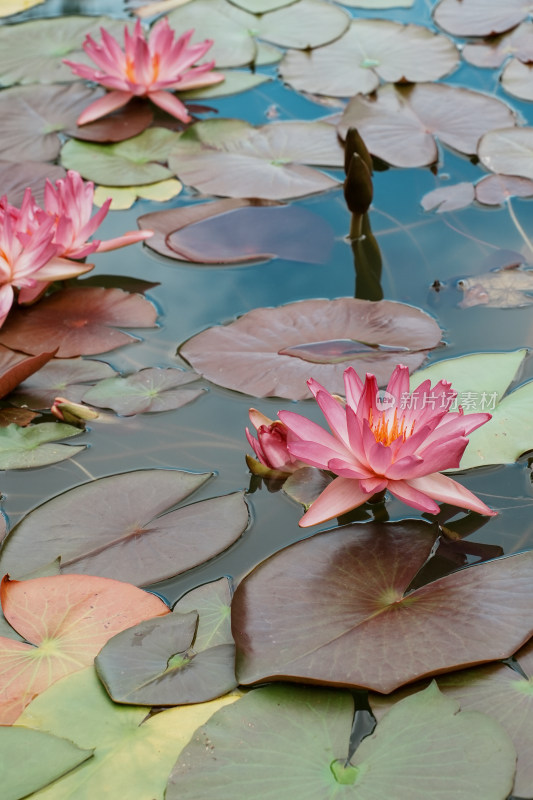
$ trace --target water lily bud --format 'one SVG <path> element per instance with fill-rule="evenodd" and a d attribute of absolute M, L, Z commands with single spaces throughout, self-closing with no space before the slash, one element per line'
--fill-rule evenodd
<path fill-rule="evenodd" d="M 357 154 L 364 162 L 367 167 L 370 174 L 373 172 L 373 167 L 372 158 L 361 136 L 356 128 L 350 128 L 347 133 L 345 141 L 345 166 L 344 164 L 345 173 L 348 174 L 349 169 L 352 159 L 353 154 Z"/>
<path fill-rule="evenodd" d="M 373 186 L 371 174 L 366 163 L 360 155 L 353 153 L 348 168 L 344 185 L 344 194 L 347 206 L 352 214 L 360 216 L 367 212 L 371 204 L 373 196 Z"/>
<path fill-rule="evenodd" d="M 287 446 L 288 438 L 293 438 L 285 424 L 278 420 L 272 420 L 255 409 L 249 409 L 250 420 L 257 432 L 257 440 L 246 427 L 246 437 L 255 454 L 256 458 L 246 457 L 247 464 L 252 473 L 265 477 L 278 477 L 287 476 L 304 465 L 290 454 Z"/>
<path fill-rule="evenodd" d="M 50 410 L 52 414 L 65 423 L 74 424 L 82 424 L 86 421 L 96 419 L 100 416 L 98 412 L 84 404 L 72 402 L 65 398 L 56 397 Z"/>

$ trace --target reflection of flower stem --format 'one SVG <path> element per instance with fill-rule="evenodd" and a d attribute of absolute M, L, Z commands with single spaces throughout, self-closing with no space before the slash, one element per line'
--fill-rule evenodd
<path fill-rule="evenodd" d="M 523 240 L 528 248 L 531 254 L 533 255 L 533 245 L 526 233 L 522 227 L 517 217 L 511 204 L 510 196 L 507 200 L 507 205 L 509 212 L 511 218 L 518 232 L 521 236 Z"/>
<path fill-rule="evenodd" d="M 379 246 L 372 232 L 368 214 L 363 214 L 359 220 L 360 235 L 356 238 L 350 237 L 356 275 L 356 283 L 355 298 L 377 301 L 383 299 L 383 291 L 381 285 L 382 260 Z M 353 224 L 350 233 L 352 235 Z"/>

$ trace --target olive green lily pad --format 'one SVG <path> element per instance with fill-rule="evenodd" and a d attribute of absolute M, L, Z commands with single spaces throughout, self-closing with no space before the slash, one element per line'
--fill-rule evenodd
<path fill-rule="evenodd" d="M 24 469 L 32 467 L 39 467 L 59 462 L 72 457 L 85 449 L 86 445 L 73 446 L 57 443 L 59 440 L 81 434 L 80 429 L 66 424 L 49 422 L 23 427 L 17 425 L 13 423 L 0 429 L 0 470 L 15 469 Z"/>
<path fill-rule="evenodd" d="M 146 707 L 116 705 L 109 698 L 97 678 L 92 666 L 60 681 L 34 700 L 16 722 L 17 726 L 44 731 L 70 740 L 83 749 L 94 749 L 94 757 L 35 796 L 42 800 L 93 800 L 98 797 L 128 798 L 128 800 L 163 800 L 167 777 L 181 750 L 189 740 L 195 729 L 206 721 L 217 709 L 238 699 L 234 695 L 206 703 L 167 710 L 148 719 Z"/>
<path fill-rule="evenodd" d="M 336 39 L 346 31 L 350 23 L 350 16 L 338 7 L 320 0 L 298 0 L 300 1 L 261 16 L 256 24 L 256 36 L 278 46 L 295 48 L 304 50 L 326 44 Z"/>
<path fill-rule="evenodd" d="M 181 135 L 169 158 L 169 166 L 184 183 L 191 185 L 203 193 L 232 197 L 257 197 L 276 200 L 302 196 L 338 186 L 338 181 L 306 165 L 319 165 L 333 168 L 343 166 L 344 155 L 333 126 L 325 122 L 277 122 L 257 128 L 242 120 L 218 119 L 198 123 Z"/>
<path fill-rule="evenodd" d="M 138 198 L 153 200 L 159 202 L 165 202 L 177 196 L 182 190 L 182 184 L 174 178 L 173 178 L 142 186 L 115 187 L 113 186 L 101 186 L 96 187 L 93 200 L 94 205 L 101 207 L 110 197 L 111 199 L 110 210 L 124 210 L 130 208 Z"/>
<path fill-rule="evenodd" d="M 72 742 L 45 732 L 21 727 L 0 726 L 0 773 L 2 780 L 2 800 L 18 800 L 46 786 L 90 758 L 93 753 L 92 749 L 82 749 Z"/>
<path fill-rule="evenodd" d="M 297 2 L 297 0 L 230 0 L 233 4 L 252 14 L 264 14 Z"/>
<path fill-rule="evenodd" d="M 160 162 L 166 162 L 169 154 L 178 141 L 179 135 L 164 128 L 151 128 L 136 136 L 122 142 L 107 144 L 100 144 L 80 141 L 72 139 L 65 144 L 61 152 L 61 163 L 67 169 L 77 170 L 84 178 L 108 186 L 126 186 L 150 184 L 172 177 L 172 172 Z"/>
<path fill-rule="evenodd" d="M 211 582 L 197 587 L 186 594 L 175 604 L 173 610 L 185 615 L 191 611 L 197 611 L 199 615 L 199 620 L 194 643 L 196 650 L 202 650 L 222 644 L 233 644 L 231 629 L 231 597 L 232 593 L 229 578 L 222 578 L 217 581 Z"/>
<path fill-rule="evenodd" d="M 469 435 L 469 443 L 459 465 L 461 470 L 492 464 L 514 463 L 521 454 L 533 448 L 533 418 L 531 412 L 531 405 L 533 401 L 533 381 L 528 382 L 506 395 L 504 395 L 526 355 L 525 349 L 509 353 L 498 353 L 476 354 L 440 361 L 413 374 L 411 378 L 413 388 L 428 378 L 433 383 L 441 379 L 449 380 L 458 394 L 457 400 L 463 407 L 465 412 L 490 412 L 493 418 L 480 428 Z"/>
<path fill-rule="evenodd" d="M 247 91 L 271 80 L 270 76 L 259 73 L 254 73 L 244 70 L 229 70 L 224 71 L 225 81 L 209 86 L 180 93 L 180 99 L 203 99 L 214 98 L 231 95 Z"/>
<path fill-rule="evenodd" d="M 503 800 L 511 790 L 516 754 L 511 741 L 502 727 L 488 716 L 460 711 L 458 702 L 444 696 L 433 686 L 397 704 L 378 725 L 374 733 L 363 741 L 346 764 L 353 709 L 351 697 L 346 693 L 298 687 L 267 687 L 250 692 L 232 708 L 222 709 L 197 731 L 190 743 L 182 752 L 171 774 L 165 800 L 196 800 L 200 798 L 226 800 L 254 797 L 258 800 L 321 800 L 393 798 L 397 800 L 447 800 L 452 796 L 478 800 Z"/>
<path fill-rule="evenodd" d="M 460 60 L 457 49 L 451 40 L 420 25 L 405 25 L 384 19 L 355 19 L 345 34 L 332 43 L 309 52 L 288 51 L 280 66 L 280 76 L 295 89 L 331 96 L 346 97 L 359 93 L 367 94 L 374 91 L 382 81 L 428 81 L 437 80 L 454 69 Z"/>
<path fill-rule="evenodd" d="M 283 51 L 273 45 L 263 42 L 257 42 L 257 48 L 254 62 L 255 66 L 263 66 L 278 63 L 281 59 L 283 55 Z"/>

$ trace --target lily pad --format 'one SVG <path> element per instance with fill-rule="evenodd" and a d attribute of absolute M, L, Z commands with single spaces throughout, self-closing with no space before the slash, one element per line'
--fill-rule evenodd
<path fill-rule="evenodd" d="M 423 196 L 421 202 L 422 207 L 427 211 L 436 209 L 436 213 L 441 213 L 449 211 L 456 210 L 466 207 L 473 202 L 475 195 L 474 187 L 472 183 L 468 182 L 460 182 L 462 183 L 447 186 L 439 187 Z"/>
<path fill-rule="evenodd" d="M 252 14 L 264 14 L 294 3 L 298 0 L 230 0 L 233 4 Z"/>
<path fill-rule="evenodd" d="M 186 614 L 192 611 L 198 611 L 199 619 L 194 642 L 195 650 L 202 651 L 220 645 L 233 644 L 233 639 L 231 631 L 231 599 L 232 593 L 229 578 L 222 578 L 217 581 L 204 584 L 186 593 L 173 607 L 173 611 Z"/>
<path fill-rule="evenodd" d="M 533 71 L 530 63 L 526 64 L 517 59 L 511 59 L 504 69 L 501 78 L 501 85 L 504 90 L 515 97 L 529 101 L 533 100 L 533 91 L 531 87 Z"/>
<path fill-rule="evenodd" d="M 204 99 L 221 97 L 235 94 L 250 90 L 266 82 L 272 80 L 268 75 L 242 70 L 229 70 L 224 71 L 225 81 L 209 86 L 180 93 L 181 99 Z"/>
<path fill-rule="evenodd" d="M 186 389 L 180 388 L 196 380 L 200 377 L 194 373 L 172 368 L 146 368 L 126 377 L 118 376 L 104 379 L 84 393 L 82 401 L 98 407 L 110 408 L 122 416 L 129 416 L 141 413 L 166 411 L 182 407 L 200 396 L 206 391 L 202 388 Z"/>
<path fill-rule="evenodd" d="M 484 715 L 460 712 L 457 701 L 442 697 L 435 685 L 397 704 L 379 724 L 373 735 L 364 740 L 350 760 L 346 761 L 353 711 L 352 698 L 346 693 L 297 687 L 272 686 L 250 692 L 232 708 L 222 709 L 198 730 L 179 758 L 171 774 L 165 800 L 192 800 L 200 797 L 227 800 L 254 796 L 261 800 L 273 797 L 301 800 L 327 800 L 356 797 L 365 800 L 388 797 L 397 800 L 447 800 L 453 794 L 474 800 L 503 800 L 511 788 L 514 769 L 515 752 L 509 737 L 497 722 Z"/>
<path fill-rule="evenodd" d="M 482 163 L 493 172 L 533 179 L 533 127 L 513 128 L 504 128 L 500 130 L 492 130 L 485 134 L 479 143 L 478 154 Z"/>
<path fill-rule="evenodd" d="M 128 140 L 105 145 L 74 140 L 68 141 L 61 150 L 61 163 L 65 168 L 78 171 L 84 178 L 108 186 L 126 186 L 150 184 L 172 177 L 172 172 L 160 162 L 166 162 L 169 154 L 179 140 L 179 135 L 164 128 L 151 128 Z"/>
<path fill-rule="evenodd" d="M 501 205 L 510 197 L 514 196 L 523 197 L 529 197 L 533 196 L 533 180 L 525 178 L 515 177 L 495 174 L 484 177 L 475 185 L 475 197 L 478 202 L 488 205 Z"/>
<path fill-rule="evenodd" d="M 320 0 L 299 0 L 299 2 L 288 5 L 261 16 L 256 24 L 256 36 L 278 46 L 295 48 L 304 50 L 326 44 L 336 39 L 346 31 L 350 23 L 350 16 L 338 7 Z"/>
<path fill-rule="evenodd" d="M 412 376 L 413 386 L 428 378 L 433 382 L 443 378 L 452 382 L 452 386 L 458 393 L 458 402 L 463 405 L 465 413 L 488 411 L 492 414 L 492 419 L 480 428 L 469 435 L 469 444 L 461 460 L 460 470 L 492 464 L 514 463 L 521 454 L 533 448 L 533 425 L 531 417 L 531 404 L 533 397 L 533 380 L 504 396 L 526 354 L 524 349 L 510 353 L 491 353 L 475 354 L 437 362 Z"/>
<path fill-rule="evenodd" d="M 369 93 L 378 88 L 380 81 L 403 82 L 429 81 L 438 79 L 455 69 L 459 61 L 459 53 L 451 40 L 420 25 L 405 25 L 384 19 L 355 19 L 345 34 L 332 43 L 309 52 L 288 51 L 280 66 L 280 76 L 295 89 L 331 96 L 346 97 L 359 93 Z"/>
<path fill-rule="evenodd" d="M 105 27 L 108 32 L 115 36 L 121 36 L 124 28 L 124 21 L 108 17 L 80 16 L 67 16 L 50 19 L 38 19 L 0 28 L 0 84 L 6 86 L 14 84 L 39 83 L 59 84 L 79 80 L 70 68 L 61 61 L 67 56 L 72 60 L 92 64 L 81 47 L 87 34 L 99 38 L 100 27 Z"/>
<path fill-rule="evenodd" d="M 56 463 L 72 457 L 84 450 L 86 445 L 73 446 L 57 443 L 59 440 L 81 434 L 80 429 L 66 424 L 50 422 L 23 427 L 13 423 L 5 427 L 0 428 L 0 470 L 23 469 L 43 466 Z"/>
<path fill-rule="evenodd" d="M 39 85 L 7 89 L 0 92 L 0 158 L 15 162 L 31 160 L 36 161 L 54 161 L 60 153 L 61 141 L 58 132 L 73 127 L 79 114 L 91 102 L 102 95 L 101 89 L 92 89 L 80 82 L 67 85 Z M 11 25 L 1 31 L 12 31 Z"/>
<path fill-rule="evenodd" d="M 71 359 L 53 360 L 42 367 L 29 378 L 19 385 L 16 391 L 11 394 L 9 401 L 14 404 L 35 409 L 49 409 L 57 396 L 66 396 L 73 402 L 80 402 L 90 383 L 115 376 L 116 372 L 111 366 L 103 362 L 79 358 Z"/>
<path fill-rule="evenodd" d="M 2 407 L 0 410 L 0 427 L 6 427 L 11 424 L 15 424 L 19 426 L 26 426 L 34 419 L 41 415 L 28 409 L 6 407 Z"/>
<path fill-rule="evenodd" d="M 248 523 L 248 508 L 241 491 L 192 504 L 174 511 L 166 512 L 200 487 L 211 477 L 211 473 L 193 474 L 177 470 L 152 469 L 129 472 L 98 479 L 65 492 L 42 505 L 26 516 L 11 532 L 5 541 L 0 560 L 3 569 L 14 575 L 21 575 L 50 563 L 60 557 L 61 572 L 107 576 L 141 585 L 152 584 L 190 569 L 222 552 L 240 537 Z"/>
<path fill-rule="evenodd" d="M 44 731 L 69 739 L 84 749 L 94 749 L 94 757 L 38 794 L 39 800 L 88 800 L 98 797 L 126 797 L 130 800 L 162 800 L 168 775 L 177 757 L 198 726 L 204 723 L 215 711 L 237 699 L 235 694 L 211 702 L 168 710 L 147 718 L 146 707 L 116 705 L 109 698 L 95 674 L 94 668 L 90 667 L 67 677 L 36 698 L 17 721 L 16 726 Z"/>
<path fill-rule="evenodd" d="M 311 504 L 325 489 L 332 482 L 333 478 L 325 472 L 314 467 L 302 467 L 290 475 L 285 481 L 283 485 L 283 490 L 292 500 L 303 505 L 306 511 Z"/>
<path fill-rule="evenodd" d="M 43 341 L 49 349 L 57 348 L 56 356 L 60 358 L 94 354 L 108 351 L 138 340 L 133 336 L 124 332 L 117 327 L 147 328 L 155 326 L 157 311 L 149 301 L 137 294 L 131 294 L 119 289 L 105 289 L 97 287 L 80 287 L 61 290 L 41 300 L 38 305 L 14 309 L 0 331 L 0 343 L 8 347 L 13 347 L 31 354 L 42 352 Z"/>
<path fill-rule="evenodd" d="M 112 201 L 109 207 L 112 210 L 122 210 L 130 208 L 138 198 L 153 200 L 159 202 L 165 202 L 177 196 L 182 190 L 182 184 L 174 178 L 172 178 L 143 186 L 118 187 L 102 186 L 96 187 L 93 201 L 95 205 L 102 206 L 109 197 Z"/>
<path fill-rule="evenodd" d="M 511 55 L 521 61 L 526 62 L 533 60 L 533 23 L 525 22 L 509 32 L 486 41 L 465 44 L 462 53 L 464 59 L 475 66 L 493 68 L 501 66 Z"/>
<path fill-rule="evenodd" d="M 525 19 L 533 10 L 533 4 L 528 0 L 510 0 L 504 4 L 497 0 L 441 0 L 434 9 L 433 16 L 438 26 L 455 36 L 487 36 L 503 32 L 513 28 Z"/>
<path fill-rule="evenodd" d="M 533 599 L 531 590 L 533 551 L 464 568 L 409 592 L 410 584 L 431 553 L 435 538 L 432 526 L 412 520 L 400 523 L 368 523 L 351 525 L 321 533 L 290 546 L 261 563 L 238 586 L 232 604 L 232 628 L 237 647 L 237 676 L 242 684 L 287 679 L 369 688 L 385 693 L 418 678 L 509 656 L 531 636 Z"/>
<path fill-rule="evenodd" d="M 32 699 L 62 677 L 93 663 L 94 658 L 106 641 L 116 633 L 142 620 L 168 613 L 168 607 L 157 597 L 122 582 L 85 575 L 58 575 L 24 581 L 11 581 L 5 576 L 0 587 L 2 609 L 6 619 L 29 643 L 19 642 L 10 638 L 0 638 L 0 665 L 5 687 L 0 704 L 0 718 L 3 725 L 13 722 Z"/>
<path fill-rule="evenodd" d="M 48 362 L 54 357 L 54 351 L 48 352 L 42 352 L 37 355 L 28 357 L 0 345 L 0 398 L 4 397 L 14 390 L 18 385 L 38 371 Z"/>
<path fill-rule="evenodd" d="M 183 182 L 192 186 L 204 193 L 233 197 L 259 197 L 276 200 L 302 196 L 338 186 L 338 181 L 305 165 L 319 165 L 332 168 L 343 166 L 344 155 L 333 126 L 325 122 L 306 122 L 292 121 L 273 123 L 257 128 L 242 120 L 218 119 L 197 123 L 181 135 L 169 158 L 169 166 Z"/>
<path fill-rule="evenodd" d="M 515 120 L 512 110 L 499 100 L 474 91 L 444 84 L 418 84 L 411 87 L 404 87 L 387 85 L 379 89 L 375 98 L 356 96 L 348 103 L 338 128 L 341 136 L 345 137 L 350 127 L 356 127 L 372 154 L 396 166 L 407 167 L 425 166 L 433 163 L 439 158 L 435 136 L 442 144 L 466 154 L 475 154 L 479 138 L 488 131 L 513 125 Z"/>
<path fill-rule="evenodd" d="M 4 17 L 19 13 L 32 7 L 40 4 L 44 2 L 44 0 L 5 0 L 0 10 L 0 17 Z"/>
<path fill-rule="evenodd" d="M 139 227 L 155 230 L 155 236 L 148 240 L 150 248 L 171 258 L 205 264 L 210 263 L 218 264 L 237 263 L 278 257 L 309 263 L 326 263 L 332 248 L 334 237 L 333 230 L 325 220 L 307 209 L 296 206 L 284 206 L 271 202 L 223 200 L 186 206 L 167 211 L 148 214 L 138 219 Z"/>
<path fill-rule="evenodd" d="M 439 343 L 441 332 L 434 319 L 415 307 L 389 301 L 373 302 L 350 298 L 340 298 L 335 300 L 306 300 L 274 308 L 261 308 L 252 310 L 228 325 L 209 328 L 180 345 L 179 352 L 201 375 L 219 385 L 259 397 L 275 396 L 293 399 L 308 399 L 309 393 L 306 382 L 311 375 L 333 393 L 344 393 L 343 372 L 350 365 L 360 372 L 374 372 L 380 385 L 386 384 L 401 354 L 401 361 L 413 371 L 425 360 L 428 351 Z"/>
<path fill-rule="evenodd" d="M 60 166 L 25 160 L 19 163 L 1 160 L 0 165 L 0 182 L 2 194 L 6 194 L 10 203 L 16 206 L 21 206 L 26 187 L 30 187 L 37 203 L 42 205 L 44 198 L 44 188 L 47 178 L 53 183 L 59 179 L 64 178 L 66 173 Z"/>
<path fill-rule="evenodd" d="M 46 786 L 93 756 L 92 750 L 78 748 L 73 742 L 41 731 L 16 727 L 0 726 L 0 747 L 2 754 L 2 795 L 5 800 L 18 800 Z"/>

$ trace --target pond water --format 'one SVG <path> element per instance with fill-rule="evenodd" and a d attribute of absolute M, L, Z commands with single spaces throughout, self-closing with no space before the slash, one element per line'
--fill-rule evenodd
<path fill-rule="evenodd" d="M 111 416 L 88 424 L 86 431 L 73 442 L 87 444 L 85 451 L 61 463 L 27 471 L 7 470 L 1 475 L 2 507 L 11 528 L 29 511 L 54 496 L 89 480 L 135 469 L 172 468 L 216 474 L 193 496 L 194 502 L 246 489 L 252 523 L 240 539 L 226 551 L 198 568 L 152 587 L 171 604 L 191 588 L 227 575 L 235 582 L 270 555 L 310 534 L 331 527 L 331 521 L 306 531 L 297 526 L 303 510 L 282 491 L 272 491 L 249 473 L 244 457 L 249 450 L 244 434 L 250 405 L 274 419 L 279 409 L 296 410 L 321 424 L 323 418 L 314 402 L 256 398 L 201 381 L 207 391 L 195 401 L 177 410 L 129 417 Z M 530 307 L 500 308 L 458 306 L 463 296 L 457 281 L 488 273 L 498 265 L 499 251 L 525 252 L 527 247 L 506 206 L 486 208 L 479 204 L 441 214 L 421 209 L 421 197 L 436 188 L 479 179 L 486 172 L 476 161 L 439 145 L 439 162 L 432 168 L 379 168 L 374 174 L 374 199 L 368 216 L 381 252 L 383 298 L 413 305 L 434 316 L 443 331 L 443 344 L 429 352 L 427 363 L 475 352 L 505 352 L 532 346 L 533 326 Z M 276 259 L 233 266 L 198 265 L 166 259 L 141 244 L 96 256 L 94 275 L 130 276 L 158 284 L 145 294 L 158 310 L 157 328 L 134 331 L 141 341 L 96 357 L 124 374 L 146 367 L 189 367 L 176 351 L 180 344 L 211 325 L 227 322 L 253 309 L 313 298 L 365 297 L 365 287 L 357 279 L 348 234 L 351 219 L 340 188 L 291 201 L 328 221 L 335 238 L 329 257 L 321 264 Z M 459 480 L 499 514 L 487 520 L 469 514 L 474 529 L 466 541 L 488 545 L 488 557 L 531 549 L 533 541 L 532 480 L 526 452 L 514 465 L 484 467 L 459 474 Z M 280 83 L 275 65 L 257 68 L 274 79 L 244 94 L 204 101 L 222 117 L 237 117 L 258 126 L 272 120 L 314 120 L 342 110 L 343 100 L 324 106 Z M 467 87 L 504 100 L 528 124 L 533 124 L 532 106 L 505 93 L 498 80 L 500 69 L 480 69 L 464 63 L 443 80 L 450 85 Z M 128 210 L 110 212 L 99 230 L 102 240 L 136 228 L 142 214 L 203 202 L 205 198 L 187 186 L 176 198 L 163 203 L 140 199 Z M 63 2 L 49 1 L 9 20 L 13 22 L 62 15 L 109 13 L 109 4 L 94 0 Z M 349 9 L 352 16 L 415 22 L 436 30 L 431 17 L 434 2 L 417 0 L 410 9 Z M 428 518 L 391 497 L 385 505 L 389 520 Z M 515 198 L 511 210 L 530 236 L 530 200 Z M 513 387 L 533 378 L 533 359 L 528 355 Z M 475 545 L 464 556 L 463 564 L 479 559 Z M 116 2 L 112 14 L 127 17 L 127 8 Z M 327 170 L 329 174 L 343 181 L 342 170 Z M 451 520 L 466 516 L 460 510 Z"/>

